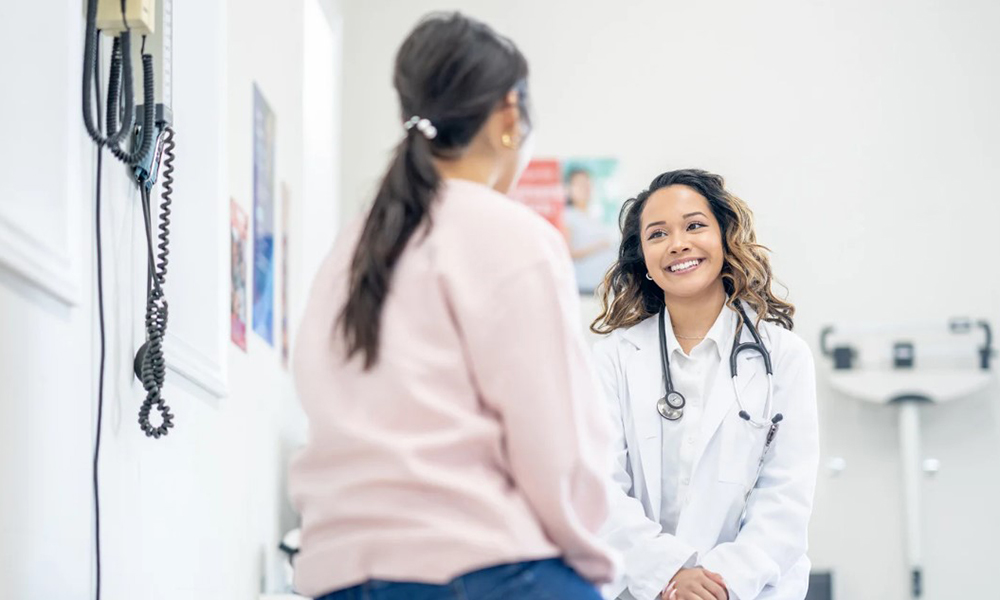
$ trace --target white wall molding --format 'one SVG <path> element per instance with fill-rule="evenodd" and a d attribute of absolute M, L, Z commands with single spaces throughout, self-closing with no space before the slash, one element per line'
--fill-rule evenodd
<path fill-rule="evenodd" d="M 164 344 L 164 350 L 167 369 L 188 380 L 214 397 L 220 399 L 228 396 L 228 386 L 225 371 L 221 361 L 205 353 L 176 335 L 168 331 Z"/>
<path fill-rule="evenodd" d="M 2 204 L 0 204 L 0 264 L 67 306 L 77 306 L 80 301 L 80 285 L 67 246 L 56 247 L 19 224 L 12 218 L 2 212 Z M 63 236 L 64 243 L 67 236 Z"/>

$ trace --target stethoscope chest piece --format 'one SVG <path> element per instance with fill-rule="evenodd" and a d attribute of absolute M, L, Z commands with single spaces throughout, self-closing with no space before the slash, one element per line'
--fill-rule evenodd
<path fill-rule="evenodd" d="M 668 420 L 673 421 L 679 420 L 683 416 L 685 403 L 684 397 L 679 393 L 675 391 L 671 391 L 657 401 L 657 410 L 662 417 Z"/>

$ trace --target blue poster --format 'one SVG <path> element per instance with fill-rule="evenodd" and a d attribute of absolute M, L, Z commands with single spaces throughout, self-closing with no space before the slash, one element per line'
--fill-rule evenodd
<path fill-rule="evenodd" d="M 562 160 L 563 176 L 566 193 L 566 204 L 564 214 L 564 231 L 569 247 L 580 292 L 584 294 L 592 294 L 603 281 L 608 270 L 617 258 L 619 242 L 618 219 L 623 199 L 617 180 L 618 160 L 614 158 L 578 158 Z"/>
<path fill-rule="evenodd" d="M 274 284 L 275 280 L 274 247 L 275 219 L 274 215 L 275 117 L 259 89 L 254 84 L 253 125 L 253 217 L 254 231 L 253 286 L 253 330 L 269 344 L 273 346 Z"/>

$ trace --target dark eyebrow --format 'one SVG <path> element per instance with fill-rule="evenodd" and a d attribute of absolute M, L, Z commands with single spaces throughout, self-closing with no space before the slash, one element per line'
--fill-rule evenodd
<path fill-rule="evenodd" d="M 682 219 L 687 219 L 694 216 L 698 216 L 707 217 L 703 212 L 698 211 L 683 215 Z M 645 229 L 649 229 L 651 227 L 659 225 L 664 225 L 666 221 L 657 221 L 648 224 Z"/>

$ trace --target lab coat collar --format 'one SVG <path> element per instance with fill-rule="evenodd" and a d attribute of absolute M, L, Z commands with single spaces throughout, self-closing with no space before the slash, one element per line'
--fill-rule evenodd
<path fill-rule="evenodd" d="M 626 329 L 622 330 L 622 338 L 627 341 L 640 350 L 650 348 L 658 348 L 658 333 L 657 314 L 655 314 Z"/>

